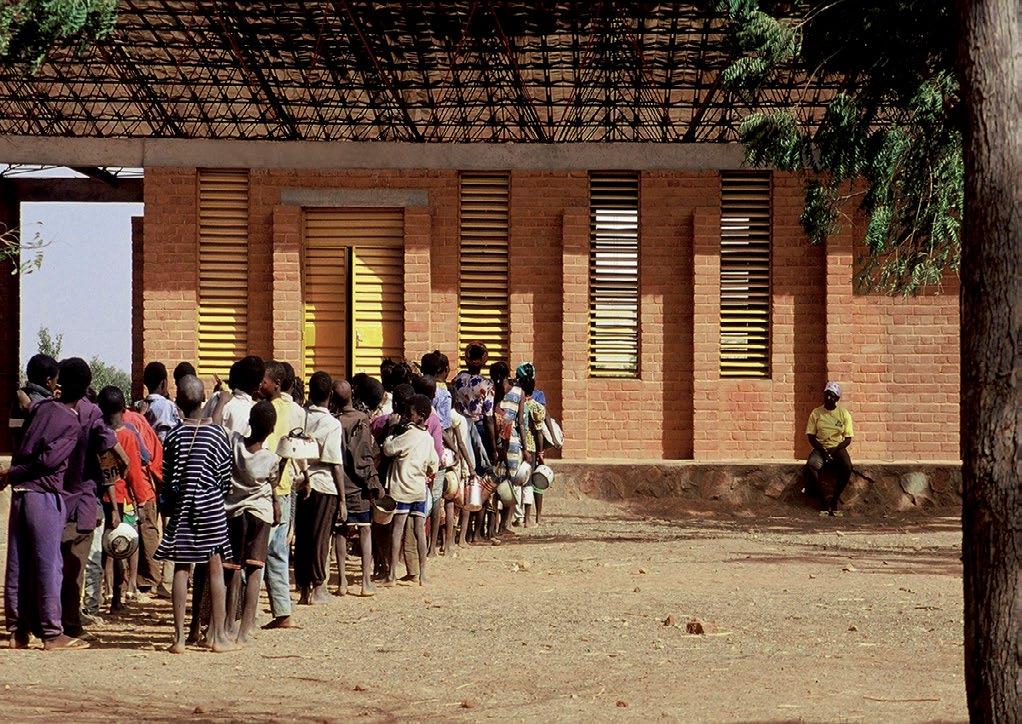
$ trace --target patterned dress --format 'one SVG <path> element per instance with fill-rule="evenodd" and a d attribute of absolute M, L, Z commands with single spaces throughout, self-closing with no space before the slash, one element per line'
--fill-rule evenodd
<path fill-rule="evenodd" d="M 523 393 L 520 387 L 515 386 L 505 394 L 500 404 L 500 413 L 496 415 L 497 435 L 499 441 L 504 445 L 507 452 L 507 477 L 513 477 L 523 459 L 523 447 L 519 427 L 519 405 L 523 397 Z"/>
<path fill-rule="evenodd" d="M 164 445 L 164 460 L 165 482 L 174 498 L 173 512 L 168 521 L 163 538 L 155 553 L 157 559 L 174 561 L 180 563 L 205 563 L 218 552 L 226 561 L 232 558 L 225 508 L 225 496 L 232 488 L 232 448 L 227 432 L 218 425 L 185 423 L 168 432 Z"/>

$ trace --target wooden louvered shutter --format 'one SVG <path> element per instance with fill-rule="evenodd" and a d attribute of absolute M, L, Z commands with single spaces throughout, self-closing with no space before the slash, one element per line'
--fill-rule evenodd
<path fill-rule="evenodd" d="M 233 362 L 248 354 L 248 176 L 245 170 L 200 170 L 198 176 L 198 208 L 199 264 L 197 373 L 203 376 L 217 374 L 225 379 Z"/>
<path fill-rule="evenodd" d="M 509 308 L 508 289 L 509 267 L 509 177 L 507 173 L 462 173 L 460 179 L 460 213 L 459 350 L 474 341 L 481 341 L 487 346 L 490 361 L 509 360 Z"/>
<path fill-rule="evenodd" d="M 403 356 L 404 283 L 403 278 L 404 227 L 402 209 L 350 209 L 312 208 L 305 212 L 304 337 L 306 377 L 316 370 L 323 370 L 335 375 L 363 372 L 378 375 L 382 358 Z"/>
<path fill-rule="evenodd" d="M 378 377 L 382 360 L 388 357 L 395 358 L 402 357 L 404 348 L 403 215 L 399 210 L 393 218 L 380 219 L 381 224 L 388 224 L 391 244 L 357 246 L 353 253 L 352 289 L 353 307 L 353 374 L 364 372 Z"/>
<path fill-rule="evenodd" d="M 306 380 L 314 371 L 322 370 L 334 375 L 346 376 L 348 355 L 348 301 L 349 251 L 334 219 L 319 209 L 313 209 L 306 213 L 303 273 L 303 307 L 304 313 L 303 336 L 303 376 Z"/>
<path fill-rule="evenodd" d="M 591 232 L 589 284 L 589 329 L 590 375 L 596 377 L 639 377 L 639 297 L 640 293 L 639 262 L 639 174 L 630 172 L 595 172 L 590 174 L 590 210 Z"/>
<path fill-rule="evenodd" d="M 722 377 L 764 378 L 769 376 L 770 331 L 771 255 L 771 173 L 758 171 L 734 171 L 721 173 L 720 332 L 720 373 Z"/>

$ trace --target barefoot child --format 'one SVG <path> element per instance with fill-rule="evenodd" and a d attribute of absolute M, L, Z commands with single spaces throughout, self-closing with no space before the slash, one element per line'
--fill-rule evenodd
<path fill-rule="evenodd" d="M 128 457 L 128 464 L 121 475 L 114 480 L 110 490 L 109 500 L 104 500 L 104 505 L 108 506 L 110 527 L 116 527 L 122 520 L 131 522 L 137 527 L 137 512 L 141 505 L 151 502 L 155 497 L 155 493 L 143 471 L 141 450 L 136 433 L 125 425 L 123 416 L 126 410 L 126 402 L 122 390 L 114 386 L 106 386 L 99 392 L 97 402 L 107 426 L 115 432 L 118 441 Z M 112 590 L 111 613 L 121 609 L 124 599 L 134 598 L 137 593 L 137 575 L 139 555 L 138 550 L 126 560 L 120 561 L 107 557 L 105 564 L 106 574 Z"/>
<path fill-rule="evenodd" d="M 333 389 L 333 380 L 327 372 L 318 371 L 310 377 L 308 389 L 309 408 L 305 430 L 306 435 L 316 441 L 319 452 L 318 458 L 309 460 L 300 485 L 296 504 L 294 560 L 295 578 L 300 590 L 299 604 L 308 605 L 327 603 L 330 599 L 327 588 L 328 564 L 335 522 L 345 522 L 347 515 L 344 494 L 343 447 L 343 431 L 340 423 L 327 408 Z"/>
<path fill-rule="evenodd" d="M 347 513 L 345 526 L 335 529 L 344 531 L 334 535 L 334 547 L 338 568 L 338 595 L 345 595 L 348 591 L 344 567 L 347 544 L 346 533 L 351 528 L 357 529 L 362 562 L 362 582 L 360 595 L 366 597 L 374 595 L 372 576 L 374 566 L 371 533 L 371 501 L 382 495 L 375 459 L 379 451 L 371 432 L 369 420 L 366 414 L 355 409 L 352 398 L 353 394 L 351 385 L 346 380 L 340 380 L 334 384 L 333 399 L 335 415 L 340 422 L 344 433 L 344 452 L 345 497 Z"/>
<path fill-rule="evenodd" d="M 170 653 L 183 653 L 185 649 L 185 615 L 190 564 L 207 564 L 211 603 L 211 624 L 207 640 L 214 652 L 234 649 L 225 636 L 226 601 L 223 562 L 232 558 L 223 496 L 230 491 L 232 460 L 230 438 L 224 429 L 200 416 L 205 395 L 203 385 L 197 377 L 187 375 L 178 382 L 176 401 L 185 418 L 180 425 L 169 432 L 164 445 L 165 491 L 164 507 L 170 515 L 164 535 L 155 555 L 157 559 L 175 561 L 172 592 L 175 632 L 174 642 L 169 648 Z M 202 593 L 197 585 L 192 608 L 198 610 Z"/>
<path fill-rule="evenodd" d="M 242 588 L 242 571 L 244 575 L 244 605 L 236 639 L 239 644 L 246 643 L 254 624 L 258 606 L 261 581 L 266 558 L 271 526 L 279 524 L 281 509 L 272 492 L 280 476 L 280 460 L 276 454 L 264 448 L 264 442 L 275 428 L 277 416 L 273 403 L 263 400 L 252 407 L 249 420 L 250 434 L 246 438 L 238 433 L 232 433 L 232 489 L 227 497 L 226 506 L 232 549 L 235 553 L 235 563 L 225 563 L 228 592 L 227 599 L 228 631 L 232 630 Z"/>
<path fill-rule="evenodd" d="M 424 395 L 414 395 L 408 403 L 408 423 L 400 426 L 383 442 L 383 454 L 393 459 L 388 474 L 388 486 L 390 494 L 397 504 L 393 523 L 390 571 L 385 585 L 394 585 L 397 564 L 402 549 L 406 520 L 411 517 L 414 523 L 413 530 L 417 548 L 419 569 L 417 580 L 420 585 L 425 585 L 425 568 L 427 548 L 425 532 L 426 498 L 429 493 L 429 478 L 439 470 L 439 459 L 432 437 L 426 430 L 426 423 L 432 412 L 432 401 Z"/>

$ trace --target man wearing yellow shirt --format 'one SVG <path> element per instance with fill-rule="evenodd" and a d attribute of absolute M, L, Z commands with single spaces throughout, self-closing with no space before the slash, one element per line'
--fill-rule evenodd
<path fill-rule="evenodd" d="M 836 405 L 841 396 L 841 387 L 837 382 L 829 381 L 824 390 L 824 404 L 811 412 L 806 429 L 806 433 L 813 450 L 807 461 L 806 469 L 811 483 L 819 490 L 819 479 L 821 470 L 826 466 L 831 466 L 836 474 L 835 489 L 827 507 L 827 513 L 831 516 L 835 515 L 841 494 L 849 482 L 852 470 L 852 464 L 847 449 L 854 437 L 853 423 L 849 411 Z"/>
<path fill-rule="evenodd" d="M 275 508 L 279 506 L 280 515 L 271 531 L 264 572 L 269 601 L 273 618 L 264 628 L 288 628 L 294 625 L 291 620 L 292 606 L 290 595 L 289 564 L 289 538 L 292 521 L 292 494 L 293 469 L 291 461 L 283 460 L 279 482 L 274 491 Z M 279 441 L 292 429 L 293 415 L 291 408 L 293 403 L 282 396 L 283 389 L 289 389 L 294 380 L 284 364 L 274 360 L 266 364 L 265 375 L 260 391 L 263 397 L 271 402 L 277 414 L 275 428 L 266 439 L 265 447 L 275 454 Z"/>

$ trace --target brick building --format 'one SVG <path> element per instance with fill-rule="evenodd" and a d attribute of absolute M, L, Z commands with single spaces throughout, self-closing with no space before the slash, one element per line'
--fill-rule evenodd
<path fill-rule="evenodd" d="M 906 299 L 866 294 L 853 285 L 853 260 L 862 230 L 854 221 L 819 248 L 807 243 L 798 224 L 803 194 L 797 178 L 743 167 L 732 129 L 740 115 L 730 98 L 705 92 L 724 61 L 704 48 L 694 69 L 652 63 L 648 78 L 620 53 L 660 54 L 670 62 L 681 33 L 661 11 L 630 10 L 642 26 L 588 28 L 593 55 L 613 63 L 558 56 L 547 45 L 570 47 L 581 31 L 566 20 L 582 6 L 535 11 L 534 19 L 474 18 L 467 2 L 422 17 L 386 20 L 408 38 L 404 55 L 385 49 L 377 8 L 357 18 L 316 17 L 316 23 L 350 22 L 344 46 L 320 52 L 318 72 L 361 69 L 361 81 L 317 95 L 320 81 L 308 75 L 310 33 L 300 12 L 233 28 L 163 9 L 147 19 L 126 10 L 113 44 L 135 57 L 155 101 L 132 95 L 128 112 L 110 100 L 118 91 L 95 74 L 125 75 L 126 63 L 91 70 L 59 58 L 45 65 L 36 87 L 72 89 L 74 80 L 93 84 L 96 97 L 35 94 L 18 107 L 0 105 L 0 131 L 8 135 L 6 161 L 143 166 L 145 215 L 135 227 L 134 373 L 150 360 L 196 360 L 202 374 L 220 373 L 245 352 L 291 361 L 307 375 L 316 367 L 340 374 L 373 370 L 384 355 L 418 356 L 436 347 L 456 360 L 467 340 L 485 339 L 498 359 L 535 362 L 539 382 L 566 431 L 565 458 L 793 460 L 808 453 L 803 426 L 827 379 L 840 380 L 857 425 L 857 459 L 953 460 L 958 458 L 958 302 L 953 280 L 932 293 Z M 198 60 L 179 84 L 138 39 L 155 40 Z M 442 67 L 427 47 L 447 42 L 464 57 Z M 23 121 L 25 110 L 49 111 L 54 126 L 42 129 Z M 293 46 L 273 57 L 266 35 Z M 67 134 L 58 126 L 75 112 L 83 117 Z M 344 121 L 323 120 L 330 107 L 349 112 Z M 440 21 L 460 22 L 461 34 L 441 29 Z M 433 59 L 416 72 L 409 56 Z M 3 277 L 7 300 L 17 281 Z M 239 58 L 238 46 L 264 55 Z M 215 74 L 219 96 L 203 79 Z M 470 52 L 451 39 L 469 37 Z M 456 106 L 458 123 L 442 120 Z"/>

